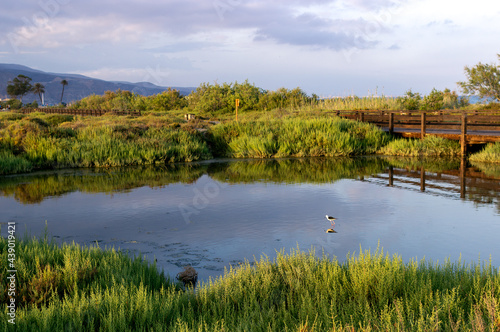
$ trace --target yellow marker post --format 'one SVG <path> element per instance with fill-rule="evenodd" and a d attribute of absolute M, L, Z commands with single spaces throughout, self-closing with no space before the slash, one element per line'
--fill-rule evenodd
<path fill-rule="evenodd" d="M 236 110 L 236 121 L 238 121 L 238 109 L 240 100 L 238 99 L 235 100 Z"/>

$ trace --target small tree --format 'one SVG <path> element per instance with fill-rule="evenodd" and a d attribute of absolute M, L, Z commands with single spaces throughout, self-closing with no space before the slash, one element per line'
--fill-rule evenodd
<path fill-rule="evenodd" d="M 21 103 L 22 103 L 22 99 L 25 95 L 31 91 L 32 91 L 31 78 L 21 74 L 15 78 L 11 81 L 8 82 L 7 89 L 7 94 L 12 97 L 17 99 L 18 97 Z"/>
<path fill-rule="evenodd" d="M 457 82 L 458 85 L 465 94 L 470 95 L 477 95 L 481 98 L 492 98 L 500 102 L 500 66 L 492 64 L 482 64 L 481 62 L 472 68 L 465 66 L 465 73 L 468 81 Z M 498 58 L 500 59 L 500 54 L 497 54 Z"/>
<path fill-rule="evenodd" d="M 412 92 L 411 89 L 407 91 L 403 97 L 399 97 L 398 96 L 397 101 L 401 108 L 405 110 L 418 110 L 420 107 L 420 102 L 422 98 L 420 94 Z"/>
<path fill-rule="evenodd" d="M 41 104 L 43 104 L 42 98 L 42 94 L 45 93 L 45 88 L 43 84 L 39 83 L 35 83 L 35 84 L 32 89 L 32 91 L 34 94 L 39 96 Z"/>

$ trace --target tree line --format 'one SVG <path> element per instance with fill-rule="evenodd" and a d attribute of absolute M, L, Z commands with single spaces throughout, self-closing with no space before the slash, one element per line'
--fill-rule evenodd
<path fill-rule="evenodd" d="M 6 90 L 7 94 L 12 98 L 18 100 L 22 106 L 22 100 L 25 95 L 32 93 L 38 96 L 41 104 L 43 104 L 43 100 L 42 96 L 45 92 L 45 86 L 40 83 L 36 83 L 32 84 L 32 78 L 25 75 L 20 74 L 10 81 L 8 83 Z M 61 80 L 62 89 L 61 96 L 60 100 L 61 104 L 63 99 L 65 86 L 69 84 L 66 79 Z"/>
<path fill-rule="evenodd" d="M 203 83 L 194 91 L 187 96 L 182 95 L 178 90 L 169 88 L 165 91 L 153 96 L 143 96 L 125 90 L 107 91 L 102 95 L 91 95 L 72 103 L 69 107 L 81 109 L 129 110 L 152 111 L 186 110 L 209 115 L 215 115 L 235 112 L 236 100 L 240 100 L 239 110 L 243 112 L 248 111 L 263 111 L 277 109 L 297 109 L 309 106 L 320 106 L 320 99 L 315 93 L 310 96 L 299 87 L 293 89 L 281 88 L 274 91 L 262 89 L 246 81 L 242 83 Z M 424 96 L 409 89 L 403 96 L 395 98 L 381 97 L 391 101 L 391 105 L 385 104 L 381 107 L 395 108 L 405 110 L 434 110 L 446 108 L 460 108 L 468 105 L 468 100 L 447 89 L 441 91 L 434 89 L 428 95 Z M 466 81 L 456 83 L 465 95 L 475 95 L 485 100 L 500 102 L 500 66 L 493 64 L 484 64 L 480 63 L 473 67 L 465 67 Z M 31 84 L 32 79 L 23 75 L 19 75 L 7 85 L 7 93 L 12 97 L 17 99 L 22 103 L 22 97 L 31 92 L 38 95 L 41 102 L 45 87 L 40 83 Z M 62 80 L 61 104 L 65 88 L 68 84 L 67 80 Z M 347 98 L 355 99 L 359 97 L 352 96 Z"/>

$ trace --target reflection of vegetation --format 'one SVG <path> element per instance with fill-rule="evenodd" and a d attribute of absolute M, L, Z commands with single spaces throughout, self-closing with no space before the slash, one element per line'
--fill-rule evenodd
<path fill-rule="evenodd" d="M 261 181 L 265 182 L 284 183 L 327 183 L 346 178 L 351 178 L 383 172 L 387 165 L 382 159 L 376 158 L 339 158 L 335 159 L 331 158 L 307 158 L 303 159 L 287 159 L 265 160 L 237 161 L 225 164 L 225 168 L 209 169 L 209 173 L 212 178 L 231 183 L 251 183 Z"/>
<path fill-rule="evenodd" d="M 500 163 L 490 163 L 476 162 L 471 160 L 471 164 L 482 172 L 488 176 L 491 176 L 496 178 L 500 178 Z"/>
<path fill-rule="evenodd" d="M 0 196 L 14 196 L 16 200 L 25 203 L 37 203 L 50 196 L 57 196 L 76 191 L 92 193 L 111 193 L 145 186 L 158 187 L 174 183 L 192 183 L 204 174 L 208 174 L 215 180 L 235 184 L 241 184 L 258 182 L 281 183 L 310 183 L 314 184 L 331 183 L 344 178 L 354 179 L 385 172 L 388 166 L 404 169 L 420 170 L 423 166 L 425 171 L 437 173 L 460 170 L 460 159 L 448 158 L 423 159 L 400 157 L 390 157 L 326 158 L 315 158 L 269 159 L 239 160 L 225 162 L 172 164 L 161 166 L 144 166 L 125 168 L 111 168 L 72 170 L 5 177 L 0 180 Z M 468 199 L 475 201 L 491 200 L 492 195 L 482 191 L 481 182 L 472 182 L 468 189 L 479 192 Z M 498 175 L 499 171 L 491 168 L 483 168 L 488 175 Z"/>
<path fill-rule="evenodd" d="M 427 158 L 405 157 L 398 157 L 388 156 L 383 158 L 386 161 L 392 166 L 402 168 L 419 169 L 423 167 L 427 172 L 441 172 L 447 170 L 454 170 L 460 168 L 460 158 Z"/>
<path fill-rule="evenodd" d="M 174 183 L 190 183 L 195 181 L 206 172 L 206 166 L 198 164 L 175 164 L 161 167 L 148 167 L 118 168 L 90 170 L 80 170 L 10 177 L 3 178 L 0 184 L 0 195 L 11 196 L 23 203 L 34 203 L 41 202 L 45 197 L 62 195 L 70 192 L 77 191 L 92 193 L 104 192 L 109 193 L 131 189 L 144 186 L 159 187 Z"/>

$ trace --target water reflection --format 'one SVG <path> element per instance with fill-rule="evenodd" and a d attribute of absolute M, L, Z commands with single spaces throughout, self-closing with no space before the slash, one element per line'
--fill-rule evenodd
<path fill-rule="evenodd" d="M 320 158 L 257 160 L 244 160 L 167 165 L 162 167 L 142 167 L 99 169 L 84 169 L 43 172 L 24 175 L 0 177 L 0 196 L 13 197 L 18 201 L 25 204 L 41 203 L 45 198 L 61 196 L 73 192 L 114 194 L 120 192 L 126 192 L 139 187 L 161 188 L 175 183 L 192 184 L 205 174 L 220 182 L 228 184 L 247 184 L 259 182 L 283 184 L 318 184 L 331 183 L 343 179 L 354 179 L 410 190 L 415 190 L 436 195 L 455 198 L 459 197 L 480 204 L 497 204 L 500 212 L 500 166 L 488 165 L 481 168 L 469 166 L 465 160 L 453 159 L 420 160 L 415 158 L 375 157 L 353 159 L 349 158 L 330 159 Z"/>
<path fill-rule="evenodd" d="M 379 244 L 390 253 L 399 253 L 406 259 L 424 256 L 431 259 L 458 258 L 460 252 L 467 261 L 493 254 L 493 265 L 500 265 L 497 240 L 500 230 L 499 205 L 500 172 L 490 166 L 481 171 L 476 164 L 473 168 L 460 160 L 429 160 L 367 157 L 354 159 L 336 158 L 314 158 L 271 160 L 232 160 L 152 167 L 67 170 L 17 176 L 0 176 L 0 223 L 11 221 L 19 223 L 18 229 L 28 229 L 33 235 L 42 233 L 47 220 L 49 233 L 64 241 L 120 248 L 147 255 L 158 260 L 158 264 L 174 277 L 186 265 L 194 266 L 201 279 L 222 274 L 225 268 L 264 254 L 272 256 L 279 250 L 299 247 L 304 250 L 311 248 L 342 259 L 360 248 L 374 248 Z M 325 214 L 339 218 L 330 222 Z"/>

